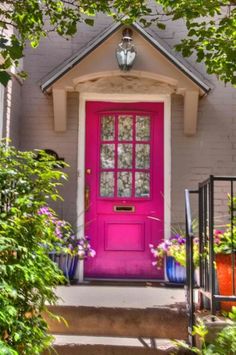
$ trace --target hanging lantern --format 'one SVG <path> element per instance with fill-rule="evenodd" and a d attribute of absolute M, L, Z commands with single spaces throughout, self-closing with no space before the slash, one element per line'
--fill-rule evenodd
<path fill-rule="evenodd" d="M 137 53 L 133 43 L 132 42 L 132 30 L 128 28 L 125 28 L 123 32 L 123 37 L 121 42 L 118 46 L 116 52 L 116 56 L 118 63 L 119 66 L 122 71 L 129 71 L 132 67 L 135 60 L 136 56 Z"/>

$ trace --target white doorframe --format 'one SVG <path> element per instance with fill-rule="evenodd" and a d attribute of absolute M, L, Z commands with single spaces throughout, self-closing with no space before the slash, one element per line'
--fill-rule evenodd
<path fill-rule="evenodd" d="M 163 95 L 127 94 L 109 94 L 83 93 L 79 95 L 79 111 L 78 150 L 78 171 L 77 194 L 77 228 L 80 237 L 84 237 L 84 226 L 85 222 L 84 203 L 85 173 L 85 133 L 86 111 L 86 101 L 92 101 L 117 102 L 153 102 L 157 103 L 160 102 L 164 103 L 164 197 L 164 235 L 167 240 L 170 236 L 171 210 L 171 95 Z M 78 270 L 76 276 L 79 278 L 79 282 L 82 282 L 84 278 L 83 262 L 80 261 Z"/>

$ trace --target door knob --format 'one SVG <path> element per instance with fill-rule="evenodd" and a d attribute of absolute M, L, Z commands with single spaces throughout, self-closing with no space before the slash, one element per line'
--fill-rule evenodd
<path fill-rule="evenodd" d="M 90 168 L 88 168 L 87 167 L 86 172 L 87 175 L 91 175 L 91 171 L 92 172 Z"/>

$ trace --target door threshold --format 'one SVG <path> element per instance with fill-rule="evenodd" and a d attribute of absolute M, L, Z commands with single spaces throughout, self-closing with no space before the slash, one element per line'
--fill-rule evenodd
<path fill-rule="evenodd" d="M 128 287 L 126 286 L 147 287 L 164 287 L 183 288 L 185 284 L 172 283 L 166 280 L 148 279 L 121 279 L 105 278 L 92 278 L 86 277 L 82 283 L 82 285 L 101 286 L 121 286 Z"/>

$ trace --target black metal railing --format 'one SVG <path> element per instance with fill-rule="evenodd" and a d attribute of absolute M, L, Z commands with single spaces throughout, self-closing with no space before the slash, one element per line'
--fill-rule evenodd
<path fill-rule="evenodd" d="M 185 189 L 185 210 L 186 232 L 186 266 L 187 264 L 186 271 L 186 281 L 187 303 L 187 310 L 189 321 L 188 331 L 189 343 L 194 347 L 194 337 L 192 336 L 193 328 L 195 321 L 195 315 L 194 292 L 194 271 L 193 244 L 193 240 L 194 236 L 192 226 L 192 218 L 190 200 L 190 194 L 197 193 L 199 192 Z"/>
<path fill-rule="evenodd" d="M 198 288 L 198 307 L 202 309 L 207 307 L 211 314 L 215 314 L 222 301 L 227 302 L 236 301 L 235 266 L 235 258 L 236 246 L 234 234 L 236 233 L 236 218 L 235 214 L 236 210 L 236 193 L 234 196 L 234 184 L 236 181 L 236 177 L 220 176 L 215 176 L 211 175 L 209 178 L 200 184 L 197 190 L 185 190 L 186 238 L 186 253 L 187 279 L 186 283 L 189 323 L 189 340 L 191 344 L 195 343 L 192 333 L 195 320 L 194 288 Z M 223 295 L 219 294 L 217 282 L 216 267 L 215 241 L 214 238 L 215 230 L 219 228 L 219 224 L 222 229 L 222 234 L 226 227 L 231 241 L 231 251 L 230 255 L 231 259 L 231 294 Z M 192 230 L 191 203 L 193 193 L 197 196 L 198 204 L 198 231 L 195 235 Z M 199 243 L 199 286 L 194 281 L 193 242 Z"/>

